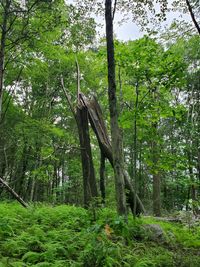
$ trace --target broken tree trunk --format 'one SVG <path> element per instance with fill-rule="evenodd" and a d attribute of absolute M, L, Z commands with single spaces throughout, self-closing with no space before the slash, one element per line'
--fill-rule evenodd
<path fill-rule="evenodd" d="M 98 193 L 94 168 L 92 156 L 92 152 L 90 142 L 89 128 L 88 121 L 88 110 L 82 98 L 81 99 L 82 94 L 80 91 L 80 76 L 78 63 L 76 60 L 77 70 L 77 92 L 78 104 L 76 110 L 74 108 L 72 104 L 69 96 L 66 89 L 65 88 L 63 78 L 61 78 L 61 82 L 64 94 L 69 105 L 72 113 L 76 121 L 79 136 L 79 140 L 81 149 L 81 153 L 82 169 L 83 176 L 84 206 L 87 208 L 92 200 L 93 199 L 97 197 L 98 197 Z"/>
<path fill-rule="evenodd" d="M 84 200 L 84 207 L 88 207 L 93 198 L 94 198 L 98 197 L 98 193 L 97 189 L 96 182 L 94 167 L 93 163 L 91 147 L 90 142 L 89 128 L 88 121 L 88 111 L 86 107 L 82 106 L 81 107 L 77 107 L 76 118 L 78 129 L 80 144 L 81 148 L 82 169 L 83 175 Z"/>
<path fill-rule="evenodd" d="M 82 167 L 83 171 L 84 195 L 84 203 L 87 208 L 89 203 L 92 198 L 98 196 L 96 184 L 96 179 L 94 174 L 93 176 L 94 171 L 90 141 L 89 133 L 88 118 L 97 138 L 101 152 L 101 171 L 100 169 L 101 183 L 100 188 L 103 202 L 105 198 L 105 193 L 104 174 L 102 173 L 104 169 L 104 161 L 106 157 L 113 168 L 113 159 L 112 148 L 108 133 L 104 122 L 101 108 L 97 101 L 95 97 L 91 99 L 86 98 L 86 96 L 78 90 L 78 100 L 79 104 L 77 108 L 77 112 L 75 112 L 68 95 L 64 86 L 63 79 L 61 79 L 61 83 L 68 103 L 77 123 L 78 129 L 81 148 Z M 134 200 L 136 196 L 136 200 L 137 198 L 136 205 L 137 214 L 145 213 L 144 207 L 137 194 L 135 197 L 135 192 L 129 177 L 128 172 L 124 171 L 124 179 L 125 187 L 129 193 L 127 195 L 131 210 L 134 211 Z"/>
<path fill-rule="evenodd" d="M 28 204 L 24 202 L 24 200 L 10 187 L 1 177 L 0 179 L 0 183 L 11 193 L 14 197 L 23 207 L 27 208 L 28 206 Z"/>
<path fill-rule="evenodd" d="M 99 146 L 101 150 L 102 155 L 109 160 L 109 161 L 113 168 L 113 157 L 111 144 L 109 138 L 105 124 L 103 118 L 103 116 L 100 105 L 98 103 L 95 97 L 89 100 L 84 96 L 82 94 L 82 98 L 84 103 L 88 110 L 90 123 L 94 132 L 95 132 L 96 136 L 98 140 Z M 124 177 L 125 187 L 128 191 L 127 195 L 127 199 L 129 203 L 130 207 L 132 211 L 136 210 L 136 214 L 145 213 L 145 209 L 140 199 L 137 194 L 136 194 L 132 185 L 130 179 L 129 175 L 127 171 L 124 171 Z M 136 206 L 134 210 L 134 200 L 136 197 Z"/>

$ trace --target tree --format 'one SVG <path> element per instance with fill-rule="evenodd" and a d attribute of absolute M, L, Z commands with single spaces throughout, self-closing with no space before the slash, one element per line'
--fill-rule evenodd
<path fill-rule="evenodd" d="M 107 51 L 108 73 L 108 96 L 109 100 L 110 120 L 111 129 L 112 145 L 113 155 L 114 161 L 115 183 L 116 190 L 117 208 L 119 214 L 126 214 L 126 203 L 124 187 L 124 166 L 122 137 L 118 123 L 117 99 L 116 94 L 115 63 L 113 29 L 113 22 L 115 13 L 118 7 L 127 13 L 127 10 L 132 10 L 132 14 L 143 19 L 147 17 L 148 12 L 145 10 L 146 6 L 149 7 L 152 12 L 154 12 L 154 4 L 152 4 L 152 1 L 148 1 L 138 6 L 134 10 L 135 1 L 130 2 L 130 1 L 117 1 L 105 0 L 105 10 L 106 32 Z M 163 0 L 165 1 L 161 1 L 161 12 L 164 16 L 166 8 L 167 1 Z M 101 6 L 101 2 L 97 1 L 97 7 Z M 87 5 L 86 6 L 90 5 L 87 0 L 83 2 Z"/>
<path fill-rule="evenodd" d="M 172 4 L 174 11 L 180 11 L 178 12 L 189 14 L 194 25 L 198 33 L 200 34 L 200 19 L 199 21 L 200 13 L 200 6 L 199 1 L 193 0 L 184 0 L 178 1 L 174 0 L 172 3 Z"/>
<path fill-rule="evenodd" d="M 122 138 L 118 122 L 117 100 L 116 91 L 115 67 L 114 43 L 113 36 L 113 20 L 115 11 L 112 7 L 112 0 L 105 0 L 105 9 L 106 31 L 107 51 L 108 73 L 108 91 L 109 103 L 110 117 L 111 133 L 112 141 L 113 161 L 115 177 L 116 196 L 117 202 L 117 209 L 119 214 L 126 216 L 126 202 L 124 180 L 124 164 L 123 153 Z"/>
<path fill-rule="evenodd" d="M 188 9 L 189 12 L 193 22 L 200 36 L 200 25 L 197 20 L 196 17 L 196 16 L 200 15 L 200 9 L 199 11 L 200 7 L 198 2 L 197 4 L 197 1 L 193 2 L 195 1 L 190 1 L 195 3 L 192 3 L 196 6 L 192 7 L 192 5 L 189 0 L 185 0 L 187 5 Z M 194 13 L 193 8 L 196 8 L 197 10 L 197 14 L 195 14 L 195 11 Z"/>
<path fill-rule="evenodd" d="M 26 29 L 29 33 L 13 44 L 17 37 L 23 36 L 18 31 L 22 24 L 12 24 L 12 36 L 8 35 L 7 45 L 16 45 L 12 50 L 6 49 L 6 61 L 11 57 L 4 73 L 4 89 L 3 110 L 3 118 L 0 137 L 0 150 L 5 152 L 0 157 L 0 169 L 1 175 L 6 181 L 11 183 L 18 194 L 29 201 L 40 201 L 44 200 L 53 201 L 66 201 L 82 204 L 81 185 L 79 179 L 81 175 L 79 159 L 79 150 L 77 146 L 77 133 L 70 116 L 66 110 L 60 85 L 60 75 L 64 73 L 65 81 L 72 91 L 76 85 L 74 62 L 74 49 L 83 48 L 92 41 L 95 33 L 95 25 L 93 19 L 87 19 L 83 12 L 77 11 L 75 7 L 66 5 L 63 0 L 47 3 L 40 1 L 40 6 L 35 6 L 34 11 L 27 19 L 29 23 Z M 19 80 L 16 74 L 24 65 Z M 76 167 L 70 166 L 69 162 L 76 162 Z M 16 61 L 12 57 L 16 50 Z M 27 5 L 33 3 L 33 1 L 27 1 Z M 84 19 L 84 28 L 80 27 Z M 71 125 L 70 133 L 66 129 Z M 83 37 L 77 41 L 79 35 Z M 69 186 L 74 187 L 71 191 Z"/>
<path fill-rule="evenodd" d="M 21 5 L 19 1 L 14 0 L 14 1 L 9 0 L 5 0 L 0 2 L 0 14 L 1 28 L 0 39 L 1 37 L 0 46 L 0 121 L 2 114 L 2 109 L 3 93 L 5 89 L 4 82 L 4 78 L 5 74 L 6 66 L 12 59 L 12 55 L 11 50 L 16 53 L 14 57 L 16 61 L 17 54 L 16 49 L 17 46 L 22 40 L 27 38 L 27 31 L 29 15 L 34 7 L 39 1 L 38 0 L 32 1 L 30 5 L 25 8 Z M 7 49 L 9 52 L 11 53 L 7 53 Z"/>

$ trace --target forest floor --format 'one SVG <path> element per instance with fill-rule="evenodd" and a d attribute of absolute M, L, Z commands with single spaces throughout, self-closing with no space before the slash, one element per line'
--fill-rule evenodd
<path fill-rule="evenodd" d="M 113 210 L 107 209 L 90 210 L 88 211 L 82 208 L 63 205 L 54 207 L 40 204 L 34 205 L 26 209 L 15 203 L 0 203 L 0 267 L 21 267 L 25 266 L 44 267 L 86 266 L 90 267 L 101 266 L 134 266 L 138 267 L 155 266 L 163 266 L 196 267 L 200 266 L 200 224 L 192 225 L 189 222 L 184 224 L 161 221 L 151 217 L 143 217 L 136 220 L 130 216 L 128 224 L 124 223 L 123 219 L 117 216 Z"/>

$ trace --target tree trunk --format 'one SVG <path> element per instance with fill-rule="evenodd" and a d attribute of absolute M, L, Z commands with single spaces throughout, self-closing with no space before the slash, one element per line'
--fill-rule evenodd
<path fill-rule="evenodd" d="M 84 207 L 88 207 L 93 198 L 96 198 L 98 195 L 96 181 L 94 168 L 93 164 L 92 153 L 91 149 L 89 132 L 88 119 L 88 113 L 87 108 L 83 107 L 79 108 L 77 108 L 76 118 L 77 118 L 78 129 L 80 142 L 81 150 L 82 167 L 83 175 L 84 198 Z"/>
<path fill-rule="evenodd" d="M 35 188 L 36 182 L 34 176 L 31 181 L 31 185 L 30 198 L 30 202 L 33 202 L 34 198 L 34 196 L 36 189 L 35 191 L 36 187 Z"/>
<path fill-rule="evenodd" d="M 190 176 L 191 184 L 191 196 L 192 200 L 195 200 L 196 198 L 196 193 L 194 183 L 195 185 L 194 172 L 193 174 L 192 159 L 191 153 L 192 152 L 188 151 L 188 167 Z"/>
<path fill-rule="evenodd" d="M 23 197 L 25 198 L 25 188 L 26 172 L 28 164 L 28 160 L 29 160 L 28 156 L 30 152 L 30 146 L 28 149 L 27 145 L 27 141 L 25 141 L 23 150 L 22 155 L 21 161 L 21 165 L 20 169 L 18 182 L 16 184 L 15 188 L 17 193 Z"/>
<path fill-rule="evenodd" d="M 138 194 L 140 199 L 144 199 L 145 193 L 146 185 L 144 177 L 146 177 L 143 174 L 142 158 L 142 152 L 141 141 L 139 144 L 139 149 L 138 147 L 139 153 L 138 151 L 139 155 L 139 164 L 138 179 Z"/>
<path fill-rule="evenodd" d="M 153 212 L 155 216 L 161 216 L 161 205 L 160 190 L 161 192 L 160 185 L 160 177 L 159 173 L 154 173 L 153 176 Z"/>
<path fill-rule="evenodd" d="M 101 150 L 101 156 L 100 171 L 100 188 L 102 200 L 103 205 L 105 203 L 105 199 L 106 195 L 105 190 L 105 157 L 103 153 L 102 152 Z"/>
<path fill-rule="evenodd" d="M 81 153 L 82 166 L 83 178 L 84 203 L 84 206 L 87 208 L 92 200 L 92 198 L 94 198 L 98 197 L 98 193 L 97 188 L 94 168 L 91 149 L 90 140 L 88 120 L 88 112 L 87 103 L 85 103 L 85 99 L 83 94 L 81 93 L 80 88 L 80 74 L 78 62 L 77 63 L 77 91 L 78 105 L 76 111 L 74 109 L 64 85 L 63 79 L 61 77 L 61 82 L 64 93 L 67 101 L 73 114 L 74 118 L 75 118 L 78 130 L 79 138 Z"/>
<path fill-rule="evenodd" d="M 94 132 L 96 135 L 102 155 L 109 160 L 110 164 L 114 169 L 114 162 L 113 157 L 112 148 L 107 131 L 103 118 L 102 110 L 95 97 L 94 97 L 90 100 L 87 99 L 84 95 L 85 94 L 80 93 L 79 96 L 79 105 L 83 106 L 88 111 L 90 123 Z M 81 135 L 82 137 L 82 131 L 81 120 L 77 116 L 70 101 L 69 97 L 63 83 L 63 80 L 61 80 L 63 89 L 64 92 L 68 103 L 77 123 L 79 134 L 80 143 L 81 147 L 81 151 L 84 150 L 84 145 Z M 135 199 L 135 193 L 132 187 L 129 177 L 125 174 L 125 169 L 122 176 L 126 178 L 124 179 L 129 181 L 125 183 L 125 188 L 127 189 L 128 193 L 132 195 L 131 198 L 132 200 Z M 145 213 L 145 210 L 143 205 L 138 196 L 137 195 L 137 199 L 139 199 L 138 204 L 137 206 L 139 210 L 138 214 L 142 213 L 141 212 Z M 86 163 L 84 161 L 85 156 L 83 154 L 82 159 L 82 163 Z M 130 204 L 134 206 L 134 203 Z M 87 194 L 87 190 L 85 190 L 86 192 Z M 84 164 L 81 165 L 84 166 Z M 87 117 L 86 120 L 88 119 Z"/>
<path fill-rule="evenodd" d="M 93 97 L 89 102 L 85 97 L 85 104 L 88 110 L 90 123 L 92 128 L 96 135 L 102 155 L 109 160 L 110 164 L 114 169 L 114 162 L 113 158 L 112 147 L 110 142 L 105 124 L 103 119 L 103 115 L 100 107 L 96 99 L 96 98 Z M 145 210 L 143 205 L 132 186 L 129 175 L 128 174 L 124 168 L 123 173 L 123 175 L 125 183 L 125 188 L 127 191 L 127 195 L 126 193 L 129 202 L 128 202 L 133 212 L 132 206 L 134 209 L 134 204 L 135 196 L 138 200 L 137 201 L 137 207 L 136 212 L 138 216 L 141 212 L 145 213 Z"/>
<path fill-rule="evenodd" d="M 10 6 L 11 1 L 10 0 L 6 0 L 6 4 L 4 8 L 3 16 L 3 20 L 1 28 L 2 29 L 1 34 L 0 51 L 0 120 L 1 122 L 2 112 L 2 107 L 3 95 L 4 87 L 3 89 L 4 71 L 5 53 L 6 38 L 7 30 L 8 13 Z"/>
<path fill-rule="evenodd" d="M 134 183 L 135 191 L 137 194 L 138 189 L 138 185 L 137 168 L 137 159 L 138 155 L 137 148 L 137 118 L 138 108 L 139 92 L 138 87 L 138 83 L 137 81 L 136 88 L 136 95 L 135 108 L 134 125 L 134 141 L 133 139 L 134 147 L 133 145 L 134 149 L 134 179 L 135 185 Z M 134 216 L 136 216 L 137 202 L 136 198 L 136 194 L 135 194 L 134 205 Z"/>
<path fill-rule="evenodd" d="M 198 178 L 197 176 L 198 180 L 198 185 L 199 183 L 198 189 L 198 193 L 200 197 L 200 155 L 199 142 L 198 144 L 198 150 L 197 154 L 198 152 L 197 162 L 197 166 Z"/>
<path fill-rule="evenodd" d="M 109 102 L 110 118 L 111 130 L 112 144 L 113 160 L 115 179 L 116 197 L 118 214 L 126 216 L 127 212 L 126 207 L 126 200 L 124 182 L 124 163 L 122 147 L 122 140 L 120 130 L 118 124 L 117 100 L 116 95 L 116 90 L 115 67 L 114 47 L 113 32 L 113 28 L 112 5 L 112 0 L 105 0 L 105 12 L 106 30 L 107 52 L 108 76 L 108 92 Z"/>
<path fill-rule="evenodd" d="M 160 175 L 158 169 L 158 149 L 157 144 L 155 140 L 153 140 L 152 143 L 152 149 L 153 167 L 153 214 L 156 216 L 161 216 L 161 197 L 160 199 L 161 192 L 160 179 Z M 156 137 L 157 135 L 157 123 L 154 123 L 152 127 L 153 127 L 155 134 Z"/>
<path fill-rule="evenodd" d="M 195 26 L 200 36 L 200 26 L 197 21 L 195 17 L 195 15 L 192 9 L 192 5 L 191 7 L 189 0 L 186 0 L 186 2 L 190 15 Z"/>

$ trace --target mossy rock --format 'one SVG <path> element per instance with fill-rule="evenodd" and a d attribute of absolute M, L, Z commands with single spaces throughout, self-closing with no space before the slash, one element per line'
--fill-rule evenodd
<path fill-rule="evenodd" d="M 150 241 L 156 242 L 159 243 L 163 243 L 167 241 L 166 239 L 166 235 L 165 233 L 159 224 L 145 224 L 144 223 L 143 228 L 145 235 L 145 237 Z"/>

